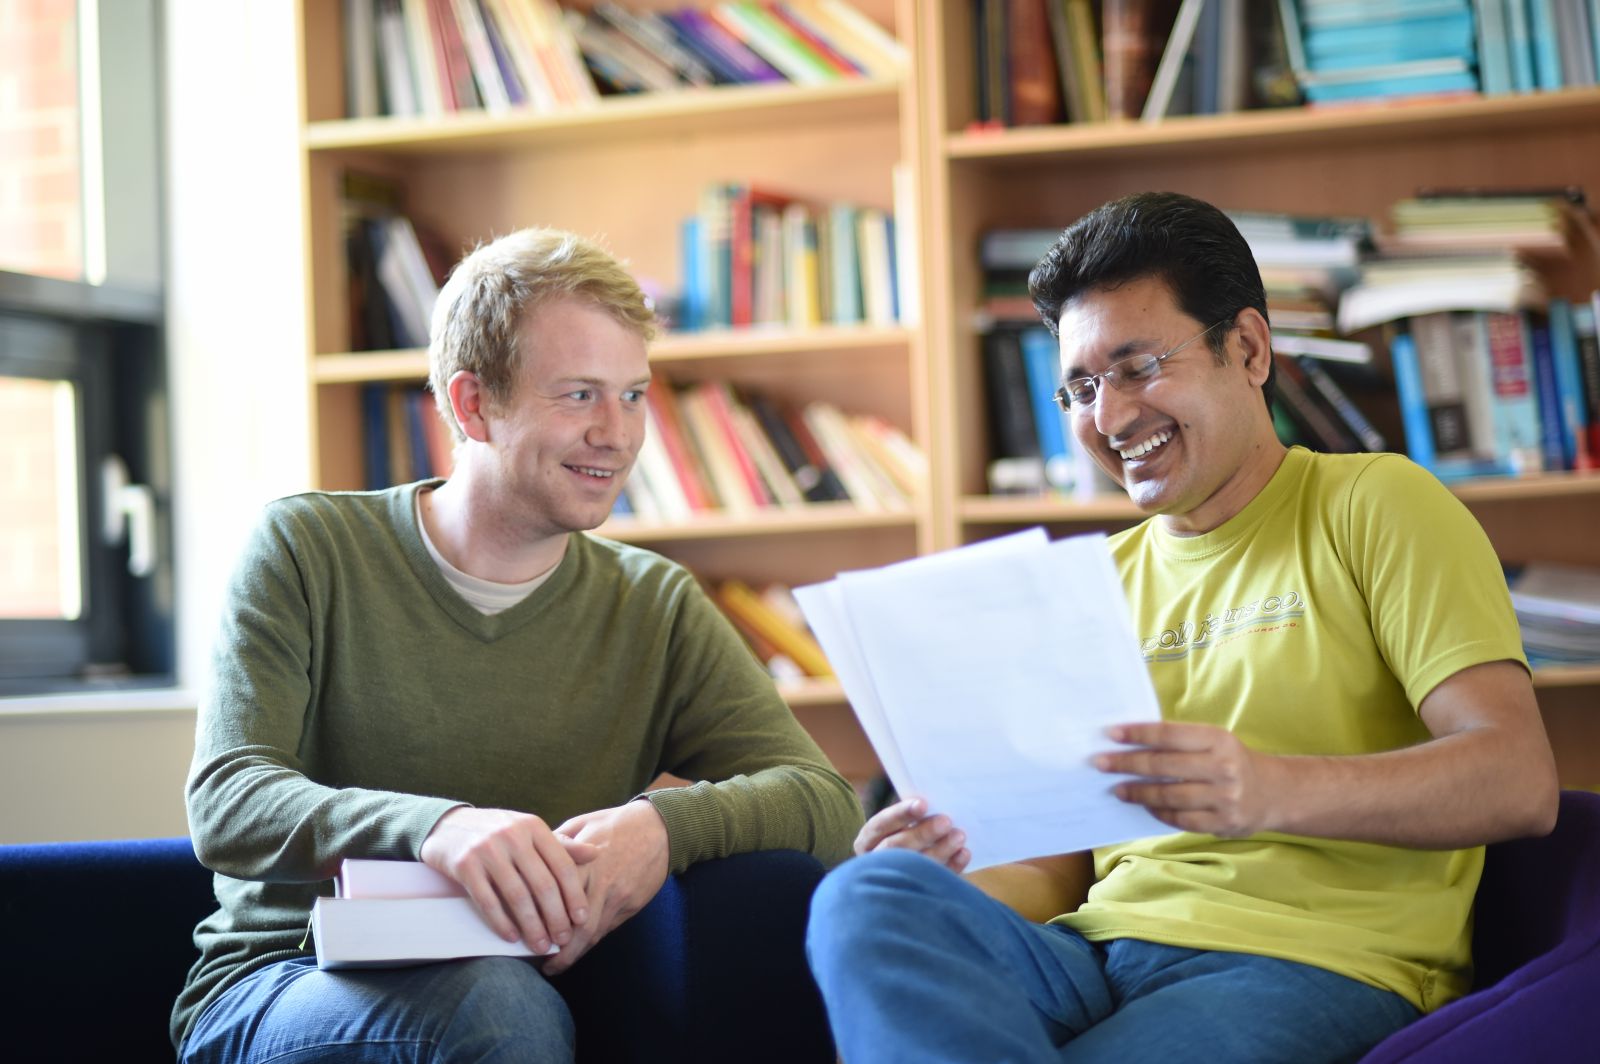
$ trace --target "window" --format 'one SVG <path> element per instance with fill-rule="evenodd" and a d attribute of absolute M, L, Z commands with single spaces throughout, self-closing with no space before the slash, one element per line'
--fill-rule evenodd
<path fill-rule="evenodd" d="M 165 530 L 170 506 L 161 311 L 158 0 L 33 0 L 11 6 L 0 30 L 0 528 L 0 694 L 168 682 L 172 672 L 171 550 Z"/>

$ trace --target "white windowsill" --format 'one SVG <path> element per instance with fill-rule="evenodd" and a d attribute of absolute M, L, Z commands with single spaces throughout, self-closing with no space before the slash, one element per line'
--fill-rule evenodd
<path fill-rule="evenodd" d="M 153 688 L 86 693 L 67 693 L 0 697 L 0 718 L 19 716 L 52 716 L 72 714 L 171 713 L 194 713 L 198 703 L 197 693 L 185 688 Z"/>

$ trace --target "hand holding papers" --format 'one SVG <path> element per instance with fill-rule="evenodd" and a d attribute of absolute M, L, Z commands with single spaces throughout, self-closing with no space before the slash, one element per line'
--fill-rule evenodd
<path fill-rule="evenodd" d="M 836 580 L 795 590 L 797 598 L 898 793 L 926 796 L 931 811 L 946 814 L 967 833 L 972 869 L 1032 857 L 1069 852 L 1173 830 L 1144 809 L 1118 800 L 1108 791 L 1113 781 L 1089 765 L 1090 756 L 1114 746 L 1104 733 L 1109 724 L 1160 719 L 1160 710 L 1134 636 L 1121 587 L 1102 534 L 1053 542 L 1036 530 L 875 570 L 843 573 Z"/>

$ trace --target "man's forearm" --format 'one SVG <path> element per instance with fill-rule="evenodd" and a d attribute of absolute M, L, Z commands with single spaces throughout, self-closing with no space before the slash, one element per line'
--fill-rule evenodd
<path fill-rule="evenodd" d="M 1278 782 L 1268 790 L 1277 796 L 1267 814 L 1267 830 L 1309 836 L 1346 839 L 1425 849 L 1446 849 L 1473 846 L 1510 838 L 1547 833 L 1553 825 L 1558 791 L 1548 752 L 1494 727 L 1451 734 L 1410 748 L 1371 755 L 1340 757 L 1278 757 L 1270 760 Z"/>

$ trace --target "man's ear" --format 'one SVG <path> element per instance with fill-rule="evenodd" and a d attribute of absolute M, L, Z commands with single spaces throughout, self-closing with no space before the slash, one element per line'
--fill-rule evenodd
<path fill-rule="evenodd" d="M 1270 328 L 1265 318 L 1255 308 L 1247 307 L 1239 311 L 1236 320 L 1236 330 L 1241 360 L 1251 384 L 1258 388 L 1264 385 L 1272 365 L 1272 352 Z"/>
<path fill-rule="evenodd" d="M 467 439 L 479 442 L 489 442 L 489 429 L 487 419 L 489 402 L 487 394 L 478 377 L 470 371 L 461 370 L 452 375 L 447 384 L 447 391 L 452 412 Z"/>

